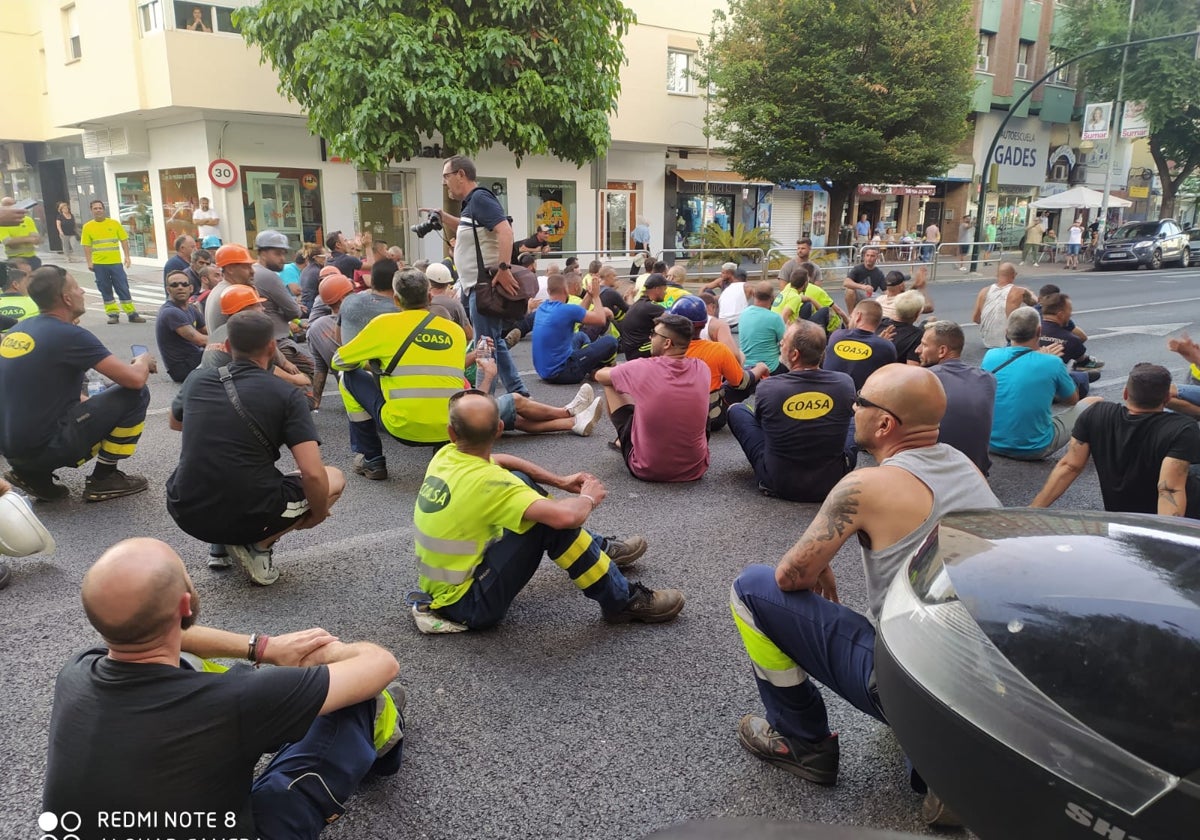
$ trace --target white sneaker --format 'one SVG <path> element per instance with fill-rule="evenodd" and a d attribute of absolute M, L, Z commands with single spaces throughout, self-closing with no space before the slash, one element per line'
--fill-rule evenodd
<path fill-rule="evenodd" d="M 598 420 L 602 413 L 601 408 L 601 398 L 596 398 L 588 407 L 576 415 L 572 432 L 579 436 L 586 437 L 591 435 Z"/>
<path fill-rule="evenodd" d="M 590 384 L 584 383 L 570 402 L 564 407 L 571 416 L 576 416 L 588 406 L 591 404 L 594 398 L 594 393 Z"/>
<path fill-rule="evenodd" d="M 1040 264 L 1037 262 L 1036 262 L 1032 264 L 1034 267 L 1038 267 Z"/>
<path fill-rule="evenodd" d="M 231 545 L 226 545 L 226 550 L 238 561 L 250 576 L 254 583 L 264 586 L 270 585 L 277 581 L 280 576 L 279 571 L 272 565 L 272 553 L 270 549 L 263 551 L 257 549 L 252 545 Z"/>

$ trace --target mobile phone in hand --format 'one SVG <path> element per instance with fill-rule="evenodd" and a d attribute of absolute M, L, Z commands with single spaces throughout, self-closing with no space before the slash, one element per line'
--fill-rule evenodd
<path fill-rule="evenodd" d="M 134 358 L 148 353 L 148 349 L 146 345 L 135 344 L 131 346 L 131 352 Z"/>
<path fill-rule="evenodd" d="M 19 209 L 30 211 L 41 202 L 37 198 L 28 198 L 15 202 L 13 205 Z"/>

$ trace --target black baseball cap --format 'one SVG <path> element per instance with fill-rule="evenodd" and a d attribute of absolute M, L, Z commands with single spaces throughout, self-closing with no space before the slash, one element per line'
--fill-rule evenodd
<path fill-rule="evenodd" d="M 655 288 L 666 287 L 669 285 L 667 279 L 661 274 L 652 274 L 647 279 L 643 288 L 647 290 Z"/>

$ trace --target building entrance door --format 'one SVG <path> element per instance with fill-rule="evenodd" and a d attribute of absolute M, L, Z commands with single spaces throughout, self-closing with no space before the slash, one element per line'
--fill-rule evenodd
<path fill-rule="evenodd" d="M 264 175 L 256 177 L 257 173 L 249 173 L 248 177 L 255 206 L 256 231 L 275 230 L 288 236 L 290 242 L 298 246 L 302 239 L 302 228 L 299 195 L 300 185 L 297 179 L 277 178 Z"/>
<path fill-rule="evenodd" d="M 610 182 L 606 189 L 600 191 L 600 214 L 601 228 L 599 240 L 601 248 L 606 251 L 623 252 L 633 249 L 632 231 L 635 225 L 637 199 L 636 184 L 629 182 Z"/>

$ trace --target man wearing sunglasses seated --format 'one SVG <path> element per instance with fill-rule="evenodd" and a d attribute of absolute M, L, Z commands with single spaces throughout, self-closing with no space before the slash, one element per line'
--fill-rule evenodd
<path fill-rule="evenodd" d="M 757 757 L 816 784 L 831 785 L 838 781 L 839 737 L 830 730 L 825 704 L 810 676 L 871 717 L 885 721 L 874 679 L 875 622 L 893 578 L 946 514 L 965 509 L 1001 507 L 981 473 L 962 452 L 938 441 L 939 425 L 947 406 L 944 390 L 933 373 L 915 366 L 892 364 L 870 375 L 855 401 L 855 442 L 872 455 L 879 466 L 852 471 L 838 482 L 799 541 L 774 566 L 751 565 L 735 580 L 731 597 L 734 620 L 748 652 L 766 716 L 747 714 L 739 722 L 738 735 L 744 748 Z M 870 618 L 839 603 L 831 562 L 853 535 L 858 537 L 865 572 Z M 928 822 L 948 825 L 941 802 L 930 792 L 922 811 Z M 925 787 L 914 777 L 914 787 Z"/>
<path fill-rule="evenodd" d="M 155 328 L 156 342 L 168 374 L 173 381 L 180 383 L 199 365 L 208 339 L 203 312 L 199 306 L 189 302 L 194 287 L 189 277 L 181 271 L 168 274 L 166 281 L 168 298 L 161 306 L 156 319 Z"/>

